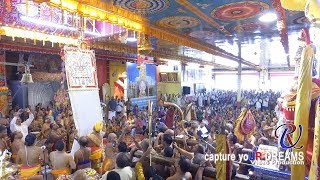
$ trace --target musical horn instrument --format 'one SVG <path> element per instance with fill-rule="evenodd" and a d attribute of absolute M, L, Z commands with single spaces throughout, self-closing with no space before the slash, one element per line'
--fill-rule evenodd
<path fill-rule="evenodd" d="M 162 106 L 172 106 L 174 107 L 179 111 L 180 115 L 180 119 L 179 123 L 183 122 L 184 114 L 182 110 L 177 104 L 169 102 L 166 102 L 162 100 L 159 100 L 159 105 Z M 176 137 L 176 136 L 177 120 L 175 120 L 176 118 L 174 117 L 174 142 Z M 184 126 L 182 124 L 182 128 L 185 130 Z"/>

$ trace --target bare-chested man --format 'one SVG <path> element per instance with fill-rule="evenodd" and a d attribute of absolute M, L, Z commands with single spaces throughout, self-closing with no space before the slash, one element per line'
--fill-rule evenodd
<path fill-rule="evenodd" d="M 100 174 L 102 174 L 102 170 L 103 152 L 103 136 L 101 132 L 103 128 L 104 125 L 103 122 L 98 122 L 94 125 L 93 132 L 87 136 L 88 140 L 88 147 L 90 147 L 91 151 L 91 155 L 90 157 L 91 161 L 91 165 L 94 170 L 95 170 Z"/>
<path fill-rule="evenodd" d="M 65 145 L 63 141 L 62 140 L 58 140 L 55 145 L 55 147 L 56 151 L 52 152 L 51 152 L 49 157 L 52 167 L 52 174 L 54 177 L 54 179 L 56 179 L 61 175 L 69 175 L 71 174 L 71 170 L 75 170 L 76 169 L 76 165 L 71 154 L 69 154 L 64 151 L 65 147 Z"/>
<path fill-rule="evenodd" d="M 189 173 L 190 164 L 190 160 L 184 156 L 181 156 L 180 159 L 176 160 L 175 165 L 176 172 L 170 177 L 166 179 L 169 180 L 177 180 L 179 179 L 192 180 L 192 176 L 190 172 Z"/>
<path fill-rule="evenodd" d="M 91 152 L 89 148 L 87 148 L 88 141 L 87 137 L 83 137 L 85 136 L 81 137 L 80 137 L 79 141 L 78 141 L 80 145 L 80 149 L 77 151 L 76 152 L 74 156 L 74 159 L 77 166 L 77 170 L 81 169 L 90 168 L 91 168 L 91 162 L 90 158 Z"/>
<path fill-rule="evenodd" d="M 21 149 L 18 151 L 17 156 L 16 163 L 21 164 L 20 171 L 21 177 L 22 179 L 26 179 L 31 177 L 38 176 L 40 172 L 41 168 L 41 161 L 39 161 L 44 159 L 44 155 L 40 147 L 35 146 L 36 136 L 37 135 L 32 134 L 28 134 L 25 139 L 25 146 Z"/>
<path fill-rule="evenodd" d="M 63 118 L 63 122 L 62 124 L 67 128 L 69 127 L 73 120 L 73 114 L 71 109 L 69 108 L 67 108 L 65 113 L 64 114 L 62 118 Z"/>
<path fill-rule="evenodd" d="M 58 136 L 62 137 L 65 141 L 67 138 L 67 132 L 65 128 L 60 124 L 57 123 L 57 124 L 59 128 L 58 127 L 57 132 Z"/>
<path fill-rule="evenodd" d="M 51 131 L 50 125 L 51 123 L 51 119 L 48 117 L 46 117 L 44 121 L 44 123 L 41 130 L 41 135 L 42 139 L 48 139 L 49 137 L 49 135 Z"/>
<path fill-rule="evenodd" d="M 9 146 L 7 140 L 8 136 L 7 138 L 7 128 L 5 126 L 1 125 L 0 126 L 0 151 L 2 151 L 3 153 L 4 150 L 9 148 Z"/>
<path fill-rule="evenodd" d="M 112 170 L 115 166 L 115 161 L 117 153 L 117 149 L 119 142 L 121 142 L 124 135 L 128 128 L 126 125 L 122 130 L 121 135 L 120 133 L 119 139 L 115 133 L 112 133 L 108 134 L 108 141 L 105 147 L 106 152 L 105 153 L 105 158 L 103 164 L 103 173 L 108 172 L 106 171 Z"/>
<path fill-rule="evenodd" d="M 115 167 L 115 160 L 114 162 L 116 155 L 116 151 L 117 139 L 117 135 L 115 133 L 111 133 L 109 134 L 108 135 L 108 141 L 105 147 L 106 152 L 105 153 L 105 158 L 103 164 L 103 173 L 104 173 L 111 170 Z"/>
<path fill-rule="evenodd" d="M 56 118 L 56 123 L 59 124 L 61 124 L 64 128 L 65 126 L 64 121 L 62 117 L 63 117 L 62 114 L 58 114 Z"/>
<path fill-rule="evenodd" d="M 29 130 L 32 132 L 40 132 L 41 130 L 41 128 L 43 124 L 43 117 L 41 116 L 37 116 L 34 121 L 33 121 L 29 127 Z"/>
<path fill-rule="evenodd" d="M 17 154 L 20 149 L 24 148 L 24 144 L 22 140 L 23 135 L 22 134 L 21 132 L 17 131 L 13 133 L 14 139 L 14 140 L 11 146 L 12 156 L 13 163 L 16 163 Z"/>
<path fill-rule="evenodd" d="M 53 123 L 51 123 L 50 126 L 51 132 L 50 130 L 49 137 L 49 141 L 53 144 L 53 148 L 52 146 L 51 151 L 54 151 L 55 149 L 55 145 L 58 140 L 62 140 L 63 138 L 59 135 L 57 131 L 58 131 L 59 126 L 57 124 Z"/>
<path fill-rule="evenodd" d="M 3 126 L 9 127 L 10 125 L 9 120 L 5 118 L 1 118 L 0 121 L 0 125 L 5 125 Z"/>

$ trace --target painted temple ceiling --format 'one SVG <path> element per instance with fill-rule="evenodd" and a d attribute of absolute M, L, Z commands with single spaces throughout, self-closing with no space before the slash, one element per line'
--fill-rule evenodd
<path fill-rule="evenodd" d="M 260 16 L 267 12 L 274 11 L 271 0 L 248 0 L 244 1 L 240 0 L 220 0 L 216 1 L 208 0 L 114 0 L 114 4 L 126 9 L 140 14 L 147 18 L 153 24 L 165 28 L 177 30 L 185 34 L 198 39 L 202 41 L 212 43 L 216 41 L 241 34 L 252 37 L 260 35 L 271 34 L 277 35 L 278 33 L 276 22 L 268 23 L 263 23 L 258 20 Z M 308 23 L 303 12 L 286 11 L 287 26 L 290 31 L 299 30 L 305 26 Z"/>
<path fill-rule="evenodd" d="M 186 39 L 195 39 L 204 45 L 208 44 L 211 51 L 215 49 L 223 54 L 231 53 L 226 56 L 234 62 L 237 62 L 237 51 L 234 45 L 240 35 L 244 43 L 253 42 L 257 37 L 262 38 L 266 38 L 279 37 L 279 32 L 277 26 L 277 22 L 264 23 L 259 21 L 260 17 L 267 12 L 275 12 L 273 0 L 220 0 L 216 1 L 208 0 L 113 0 L 113 4 L 118 7 L 139 14 L 147 19 L 152 26 L 179 33 Z M 5 1 L 0 1 L 0 24 L 23 28 L 28 30 L 60 35 L 66 37 L 79 37 L 78 31 L 77 17 L 68 12 L 58 8 L 50 7 L 44 3 L 40 4 L 29 1 L 29 10 L 26 12 L 25 6 L 21 6 L 21 0 L 11 0 L 12 8 L 9 12 L 2 3 Z M 106 22 L 96 21 L 87 18 L 85 21 L 85 32 L 84 38 L 93 43 L 114 43 L 125 44 L 128 46 L 135 47 L 137 43 L 125 41 L 128 30 L 118 25 L 112 25 Z M 197 53 L 197 58 L 202 59 L 206 57 L 210 59 L 206 53 L 185 46 L 164 40 L 158 37 L 150 37 L 150 41 L 154 49 L 182 55 L 188 54 L 194 57 Z M 287 33 L 296 32 L 309 24 L 303 12 L 285 11 L 286 15 L 285 17 L 287 28 Z M 246 57 L 242 62 L 246 65 L 253 67 L 258 64 L 256 60 L 253 65 Z M 218 48 L 222 44 L 226 43 L 233 44 L 232 49 L 227 46 Z M 112 0 L 104 0 L 107 2 L 112 2 Z M 260 52 L 253 52 L 256 55 Z M 227 61 L 227 58 L 220 61 Z"/>

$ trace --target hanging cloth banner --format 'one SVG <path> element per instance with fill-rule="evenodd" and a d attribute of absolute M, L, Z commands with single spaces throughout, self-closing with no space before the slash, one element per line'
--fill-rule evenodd
<path fill-rule="evenodd" d="M 64 54 L 65 68 L 68 87 L 68 91 L 72 109 L 74 118 L 74 122 L 80 136 L 85 136 L 92 132 L 95 123 L 103 120 L 101 107 L 100 102 L 98 86 L 97 78 L 96 63 L 95 55 L 94 51 L 90 50 L 85 50 L 77 48 L 65 46 L 64 50 Z M 74 154 L 79 147 L 78 141 L 74 141 L 71 153 Z"/>
<path fill-rule="evenodd" d="M 95 55 L 94 51 L 90 50 L 85 50 L 77 48 L 70 47 L 66 47 L 64 48 L 65 58 L 65 65 L 67 81 L 69 90 L 98 90 L 97 74 L 96 69 L 96 64 Z"/>

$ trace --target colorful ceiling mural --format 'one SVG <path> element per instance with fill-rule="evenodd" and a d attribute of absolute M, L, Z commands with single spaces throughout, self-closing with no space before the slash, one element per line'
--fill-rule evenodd
<path fill-rule="evenodd" d="M 165 28 L 174 29 L 192 37 L 199 39 L 205 42 L 214 42 L 214 40 L 220 40 L 240 33 L 246 36 L 251 36 L 269 34 L 279 35 L 276 22 L 268 23 L 263 23 L 258 20 L 265 12 L 274 12 L 271 0 L 250 0 L 246 1 L 238 0 L 221 0 L 217 1 L 207 0 L 169 0 L 114 0 L 114 4 L 131 11 L 142 14 L 144 16 L 152 23 Z M 308 22 L 303 12 L 297 12 L 287 11 L 286 15 L 288 31 L 299 30 L 307 24 Z"/>
<path fill-rule="evenodd" d="M 166 9 L 170 6 L 170 1 L 168 0 L 157 0 L 139 1 L 131 1 L 123 0 L 120 0 L 116 1 L 117 5 L 124 7 L 128 10 L 132 11 L 136 13 L 147 15 L 148 14 L 152 14 L 156 13 L 161 12 Z"/>

